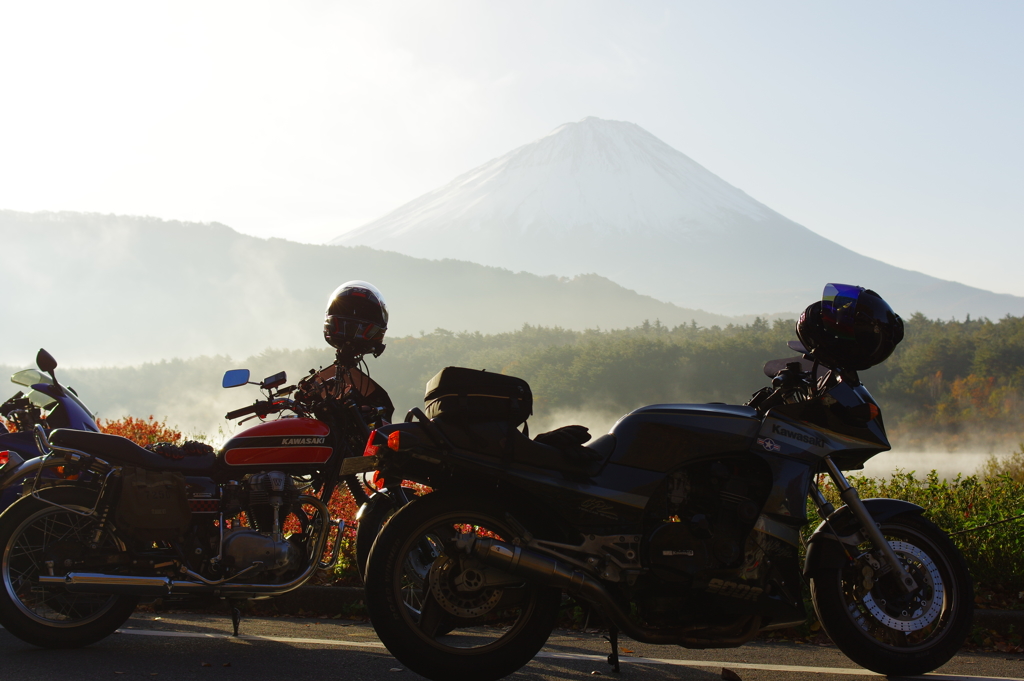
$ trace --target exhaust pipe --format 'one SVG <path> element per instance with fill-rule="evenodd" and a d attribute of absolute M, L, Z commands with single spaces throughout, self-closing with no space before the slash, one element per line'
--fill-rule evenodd
<path fill-rule="evenodd" d="M 46 586 L 63 586 L 69 593 L 98 593 L 118 595 L 163 596 L 169 595 L 172 585 L 172 581 L 165 577 L 126 576 L 89 573 L 71 573 L 61 576 L 41 576 L 39 580 L 40 584 Z"/>
<path fill-rule="evenodd" d="M 552 557 L 494 539 L 479 539 L 474 536 L 466 540 L 461 538 L 456 542 L 459 548 L 489 565 L 509 573 L 536 581 L 545 585 L 564 589 L 596 604 L 622 632 L 638 642 L 654 644 L 676 644 L 691 648 L 735 647 L 752 639 L 760 629 L 760 616 L 754 615 L 732 626 L 718 627 L 699 626 L 665 629 L 655 629 L 639 626 L 633 622 L 628 613 L 600 582 L 583 572 Z"/>
<path fill-rule="evenodd" d="M 205 594 L 224 596 L 228 595 L 269 597 L 283 594 L 302 585 L 311 574 L 311 570 L 309 574 L 304 573 L 300 578 L 284 584 L 273 584 L 226 582 L 206 584 L 201 582 L 184 580 L 174 580 L 164 577 L 113 575 L 98 573 L 70 573 L 60 576 L 39 576 L 39 584 L 43 586 L 62 587 L 69 593 L 83 593 L 163 597 Z"/>

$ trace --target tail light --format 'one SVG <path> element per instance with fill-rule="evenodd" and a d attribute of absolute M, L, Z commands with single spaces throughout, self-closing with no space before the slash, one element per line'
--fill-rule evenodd
<path fill-rule="evenodd" d="M 378 439 L 378 430 L 373 430 L 370 434 L 362 456 L 376 456 L 379 452 L 381 445 L 374 442 Z"/>
<path fill-rule="evenodd" d="M 68 480 L 78 480 L 79 474 L 74 472 L 69 469 L 66 471 L 64 466 L 60 466 L 56 468 L 57 474 L 61 477 Z"/>
<path fill-rule="evenodd" d="M 24 460 L 17 452 L 8 450 L 0 450 L 0 469 L 7 467 L 14 468 L 24 463 Z"/>

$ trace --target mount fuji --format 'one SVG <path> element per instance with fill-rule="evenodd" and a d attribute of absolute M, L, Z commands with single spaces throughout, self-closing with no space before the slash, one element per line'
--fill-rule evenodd
<path fill-rule="evenodd" d="M 421 258 L 462 260 L 535 274 L 569 276 L 593 272 L 642 294 L 682 306 L 733 315 L 799 311 L 816 297 L 826 281 L 860 284 L 876 290 L 905 316 L 917 311 L 933 317 L 1024 315 L 1024 298 L 990 292 L 900 268 L 863 256 L 823 237 L 770 209 L 633 123 L 590 118 L 560 126 L 547 135 L 472 170 L 380 218 L 335 238 L 332 245 L 362 245 Z"/>

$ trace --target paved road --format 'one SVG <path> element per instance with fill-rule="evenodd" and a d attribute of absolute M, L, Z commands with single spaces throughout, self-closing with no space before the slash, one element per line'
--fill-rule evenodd
<path fill-rule="evenodd" d="M 283 681 L 308 677 L 310 681 L 344 680 L 349 681 L 412 681 L 423 678 L 405 669 L 382 647 L 368 624 L 333 620 L 248 618 L 242 622 L 241 638 L 233 638 L 228 617 L 190 614 L 136 614 L 120 633 L 86 649 L 51 652 L 30 647 L 0 629 L 0 678 L 4 681 L 75 681 L 145 679 L 156 681 L 175 679 L 211 681 Z M 623 647 L 633 652 L 622 657 L 621 681 L 720 680 L 723 667 L 732 670 L 744 681 L 827 681 L 866 677 L 883 678 L 855 666 L 833 647 L 758 642 L 733 650 L 694 651 L 665 646 L 647 646 L 623 640 Z M 532 663 L 509 678 L 521 681 L 545 681 L 613 676 L 605 660 L 608 644 L 598 635 L 559 631 Z M 1024 657 L 967 653 L 959 656 L 927 678 L 931 681 L 951 680 L 1024 679 Z"/>

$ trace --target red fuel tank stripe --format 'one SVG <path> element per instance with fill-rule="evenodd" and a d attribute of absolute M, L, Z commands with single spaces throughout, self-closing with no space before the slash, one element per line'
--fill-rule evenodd
<path fill-rule="evenodd" d="M 318 464 L 325 463 L 330 457 L 333 450 L 329 447 L 280 447 L 274 448 L 261 447 L 257 448 L 232 448 L 224 453 L 224 462 L 233 466 L 266 465 L 310 464 Z"/>

